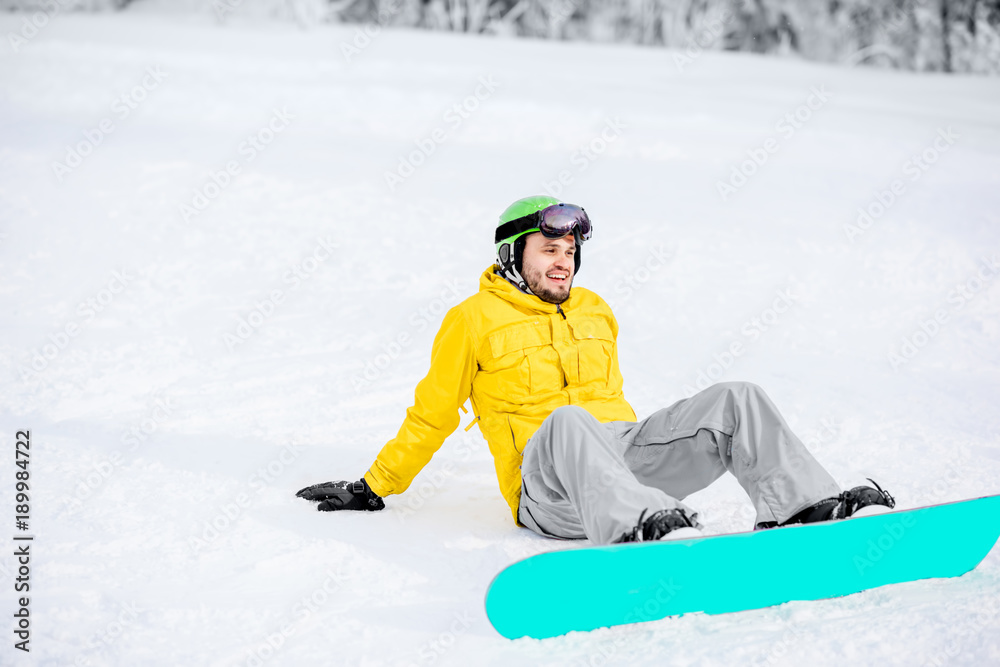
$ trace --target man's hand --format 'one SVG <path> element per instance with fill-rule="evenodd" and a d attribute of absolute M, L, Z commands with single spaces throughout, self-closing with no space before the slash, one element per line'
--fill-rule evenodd
<path fill-rule="evenodd" d="M 370 489 L 365 479 L 355 482 L 340 481 L 317 484 L 304 488 L 297 492 L 296 496 L 312 501 L 320 501 L 317 508 L 321 511 L 348 510 L 356 510 L 375 511 L 385 509 L 384 501 Z"/>

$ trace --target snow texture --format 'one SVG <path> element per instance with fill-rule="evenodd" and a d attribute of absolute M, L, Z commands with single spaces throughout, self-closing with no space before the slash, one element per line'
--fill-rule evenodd
<path fill-rule="evenodd" d="M 0 561 L 0 614 L 14 627 L 14 438 L 18 429 L 31 429 L 31 653 L 18 652 L 8 630 L 0 652 L 4 665 L 1000 665 L 1000 560 L 996 551 L 964 578 L 902 584 L 843 598 L 720 616 L 696 615 L 539 641 L 501 639 L 482 609 L 485 589 L 500 568 L 534 553 L 582 545 L 546 540 L 512 524 L 478 428 L 455 433 L 410 488 L 378 513 L 320 513 L 292 494 L 309 483 L 359 477 L 400 424 L 445 309 L 476 291 L 478 276 L 492 261 L 495 218 L 512 200 L 547 190 L 586 207 L 597 225 L 577 283 L 603 294 L 616 311 L 626 395 L 642 417 L 716 380 L 741 379 L 761 384 L 816 455 L 846 488 L 872 476 L 909 507 L 1000 492 L 1000 92 L 996 79 L 902 74 L 724 54 L 499 39 L 332 26 L 305 31 L 289 25 L 139 11 L 112 15 L 58 14 L 32 32 L 19 14 L 0 15 L 0 276 L 0 429 L 4 440 L 0 505 L 11 528 Z M 726 478 L 689 498 L 710 534 L 749 529 L 751 506 L 734 480 Z M 754 577 L 736 562 L 721 577 Z"/>

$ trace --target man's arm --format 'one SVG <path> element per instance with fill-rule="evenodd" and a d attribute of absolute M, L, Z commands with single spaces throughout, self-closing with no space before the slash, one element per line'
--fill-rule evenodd
<path fill-rule="evenodd" d="M 456 306 L 447 313 L 433 343 L 430 368 L 425 378 L 416 386 L 414 405 L 410 407 L 396 437 L 385 445 L 368 471 L 359 482 L 327 482 L 302 489 L 297 496 L 320 502 L 320 510 L 380 510 L 385 506 L 380 497 L 405 491 L 413 480 L 460 422 L 458 411 L 470 396 L 472 381 L 477 369 L 475 338 L 462 311 Z"/>
<path fill-rule="evenodd" d="M 461 309 L 458 305 L 448 312 L 433 343 L 430 368 L 425 378 L 418 383 L 415 392 L 414 405 L 410 407 L 396 437 L 385 445 L 363 478 L 375 494 L 382 496 L 403 492 L 460 423 L 459 410 L 471 394 L 472 381 L 478 367 L 476 356 L 475 338 Z"/>

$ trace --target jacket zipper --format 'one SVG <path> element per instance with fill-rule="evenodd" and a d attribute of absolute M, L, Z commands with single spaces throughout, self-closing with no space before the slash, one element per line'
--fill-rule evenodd
<path fill-rule="evenodd" d="M 567 318 L 565 314 L 561 308 L 561 304 L 556 304 L 557 306 L 557 312 L 561 315 L 564 320 L 568 319 Z"/>

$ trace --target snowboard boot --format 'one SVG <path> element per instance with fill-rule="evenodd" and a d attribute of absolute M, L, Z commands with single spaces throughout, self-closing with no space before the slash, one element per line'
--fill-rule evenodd
<path fill-rule="evenodd" d="M 896 506 L 894 498 L 869 477 L 875 488 L 868 486 L 857 486 L 848 491 L 841 493 L 838 497 L 825 499 L 801 511 L 780 525 L 787 525 L 811 523 L 823 521 L 843 519 L 855 516 L 882 513 Z M 756 530 L 778 527 L 777 522 L 762 522 L 757 524 Z"/>
<path fill-rule="evenodd" d="M 682 509 L 671 508 L 658 511 L 645 518 L 647 510 L 642 511 L 637 526 L 624 534 L 616 543 L 639 542 L 673 539 L 680 539 L 703 536 L 699 524 L 688 517 Z"/>

